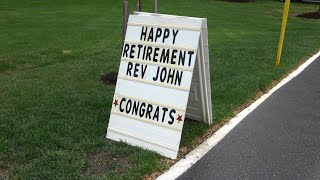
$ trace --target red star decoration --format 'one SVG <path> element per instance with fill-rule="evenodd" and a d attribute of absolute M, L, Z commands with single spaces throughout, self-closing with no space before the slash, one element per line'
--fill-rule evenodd
<path fill-rule="evenodd" d="M 118 104 L 118 100 L 116 98 L 113 103 L 115 106 L 115 108 Z"/>
<path fill-rule="evenodd" d="M 182 115 L 178 114 L 178 118 L 177 119 L 179 124 L 182 120 Z"/>

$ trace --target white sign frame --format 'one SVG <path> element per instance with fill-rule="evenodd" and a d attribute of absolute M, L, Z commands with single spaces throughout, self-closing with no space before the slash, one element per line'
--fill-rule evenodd
<path fill-rule="evenodd" d="M 106 137 L 113 140 L 121 141 L 147 149 L 155 151 L 169 158 L 175 159 L 178 153 L 184 119 L 187 118 L 203 121 L 209 124 L 212 124 L 212 113 L 210 79 L 207 31 L 207 24 L 206 19 L 148 13 L 135 12 L 135 16 L 130 14 L 121 64 L 119 70 L 118 80 L 116 88 Z M 162 48 L 176 48 L 186 50 L 195 51 L 196 57 L 191 61 L 192 55 L 190 53 L 189 67 L 185 66 L 179 67 L 173 64 L 160 65 L 151 61 L 143 62 L 149 68 L 144 71 L 142 66 L 141 71 L 147 74 L 146 79 L 141 72 L 141 79 L 134 77 L 127 77 L 133 75 L 127 71 L 133 63 L 138 63 L 141 58 L 136 52 L 130 54 L 138 58 L 128 58 L 128 54 L 123 54 L 129 50 L 125 45 L 130 43 L 132 49 L 134 44 L 138 45 L 152 46 Z M 189 38 L 183 39 L 180 38 L 175 45 L 175 37 L 168 37 L 167 42 L 163 37 L 163 44 L 153 42 L 144 42 L 138 41 L 137 36 L 131 36 L 137 32 L 145 30 L 148 27 L 158 27 L 172 29 L 174 35 L 176 29 L 184 33 Z M 148 77 L 148 70 L 156 67 L 165 66 L 168 68 L 180 69 L 189 80 L 185 81 L 181 80 L 182 87 L 164 83 L 152 82 Z M 151 109 L 161 109 L 170 111 L 170 115 L 163 113 L 162 121 L 150 121 L 150 115 L 138 117 L 136 112 L 126 111 L 128 106 L 134 103 L 138 106 L 144 103 Z M 194 32 L 198 32 L 198 39 L 192 39 L 192 37 L 196 37 Z M 150 91 L 139 92 L 138 89 L 147 89 Z M 170 46 L 169 40 L 174 43 Z M 175 120 L 169 121 L 173 116 Z M 158 91 L 158 95 L 153 93 Z M 144 48 L 143 52 L 148 51 Z M 191 72 L 190 76 L 187 72 Z M 155 70 L 150 71 L 155 73 Z M 177 107 L 176 102 L 179 102 Z M 194 69 L 196 73 L 193 73 Z"/>

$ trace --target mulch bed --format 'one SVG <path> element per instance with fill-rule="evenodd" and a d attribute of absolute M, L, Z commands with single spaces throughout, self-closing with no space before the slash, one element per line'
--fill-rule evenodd
<path fill-rule="evenodd" d="M 117 80 L 118 72 L 111 72 L 107 74 L 101 76 L 101 80 L 104 84 L 111 85 L 116 85 Z"/>
<path fill-rule="evenodd" d="M 320 19 L 320 12 L 309 12 L 308 13 L 304 13 L 302 14 L 296 16 L 302 18 L 315 19 Z"/>

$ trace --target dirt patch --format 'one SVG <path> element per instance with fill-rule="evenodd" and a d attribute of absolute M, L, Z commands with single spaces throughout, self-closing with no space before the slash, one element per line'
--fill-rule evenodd
<path fill-rule="evenodd" d="M 89 154 L 87 158 L 89 163 L 89 167 L 82 175 L 82 177 L 86 177 L 92 175 L 104 175 L 110 173 L 120 173 L 124 172 L 128 164 L 128 158 L 122 157 L 113 157 L 109 155 L 105 152 L 104 151 L 100 151 L 95 153 Z"/>
<path fill-rule="evenodd" d="M 2 180 L 7 179 L 8 179 L 8 176 L 5 170 L 1 168 L 0 169 L 0 179 L 4 179 Z"/>
<path fill-rule="evenodd" d="M 67 50 L 62 50 L 62 53 L 66 55 L 69 54 L 73 53 L 72 52 L 72 50 L 65 49 Z"/>
<path fill-rule="evenodd" d="M 0 61 L 7 61 L 7 58 L 3 56 L 0 56 Z"/>
<path fill-rule="evenodd" d="M 143 177 L 143 180 L 153 180 L 160 176 L 161 175 L 163 174 L 160 172 L 154 172 L 151 174 Z"/>
<path fill-rule="evenodd" d="M 3 56 L 0 55 L 0 62 L 11 62 L 14 60 L 12 58 Z"/>
<path fill-rule="evenodd" d="M 88 156 L 88 159 L 90 167 L 92 167 L 94 172 L 93 173 L 98 175 L 102 175 L 107 173 L 109 169 L 108 162 L 113 159 L 111 158 L 110 158 L 106 152 L 102 151 L 102 152 L 95 153 Z M 90 174 L 89 170 L 86 175 L 90 175 Z"/>
<path fill-rule="evenodd" d="M 114 173 L 121 173 L 125 172 L 126 168 L 127 169 L 129 161 L 127 157 L 117 157 L 112 159 L 116 162 L 115 167 L 113 170 Z"/>
<path fill-rule="evenodd" d="M 255 2 L 255 0 L 226 0 L 224 1 L 231 2 L 240 3 L 244 3 Z"/>
<path fill-rule="evenodd" d="M 311 19 L 320 19 L 320 12 L 307 12 L 309 13 L 305 13 L 297 15 L 297 17 Z"/>
<path fill-rule="evenodd" d="M 101 80 L 104 84 L 111 85 L 116 85 L 117 80 L 118 72 L 111 72 L 107 74 L 101 76 Z"/>

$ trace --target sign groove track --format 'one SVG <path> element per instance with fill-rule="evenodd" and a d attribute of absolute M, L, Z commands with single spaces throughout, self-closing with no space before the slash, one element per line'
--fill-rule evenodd
<path fill-rule="evenodd" d="M 170 109 L 175 109 L 183 113 L 187 110 L 185 109 L 180 107 L 176 107 L 164 104 L 158 102 L 152 101 L 148 99 L 143 98 L 139 98 L 131 96 L 125 94 L 115 93 L 115 96 L 118 96 L 130 99 L 134 99 L 132 100 L 147 102 L 149 104 L 153 104 L 158 106 L 172 108 Z"/>
<path fill-rule="evenodd" d="M 155 47 L 165 48 L 181 50 L 192 51 L 196 52 L 197 50 L 197 48 L 189 47 L 188 46 L 174 45 L 165 44 L 152 42 L 138 41 L 126 41 L 123 43 L 128 44 L 141 45 Z"/>
<path fill-rule="evenodd" d="M 140 141 L 147 143 L 153 144 L 154 145 L 160 147 L 176 152 L 178 151 L 177 149 L 171 146 L 167 145 L 159 144 L 151 140 L 144 138 L 138 137 L 129 133 L 116 129 L 108 127 L 108 131 L 110 131 L 117 134 L 129 137 L 137 140 Z"/>
<path fill-rule="evenodd" d="M 146 123 L 153 125 L 160 126 L 167 129 L 169 129 L 179 132 L 183 129 L 182 128 L 182 126 L 180 126 L 181 128 L 177 128 L 168 126 L 158 123 L 158 121 L 156 122 L 154 122 L 154 120 L 145 119 L 140 117 L 135 116 L 122 113 L 121 113 L 117 111 L 113 110 L 112 113 L 117 115 L 120 116 L 135 120 Z"/>
<path fill-rule="evenodd" d="M 118 76 L 118 79 L 128 80 L 129 81 L 133 81 L 141 83 L 153 85 L 163 87 L 177 90 L 182 91 L 189 92 L 189 88 L 185 87 L 180 87 L 168 84 L 164 84 L 160 82 L 154 82 L 142 79 L 133 78 L 133 77 Z"/>
<path fill-rule="evenodd" d="M 128 26 L 140 26 L 149 27 L 158 28 L 156 27 L 165 28 L 177 29 L 181 30 L 196 31 L 200 31 L 201 29 L 202 28 L 189 27 L 183 26 L 171 25 L 155 24 L 150 24 L 140 23 L 128 22 Z"/>

